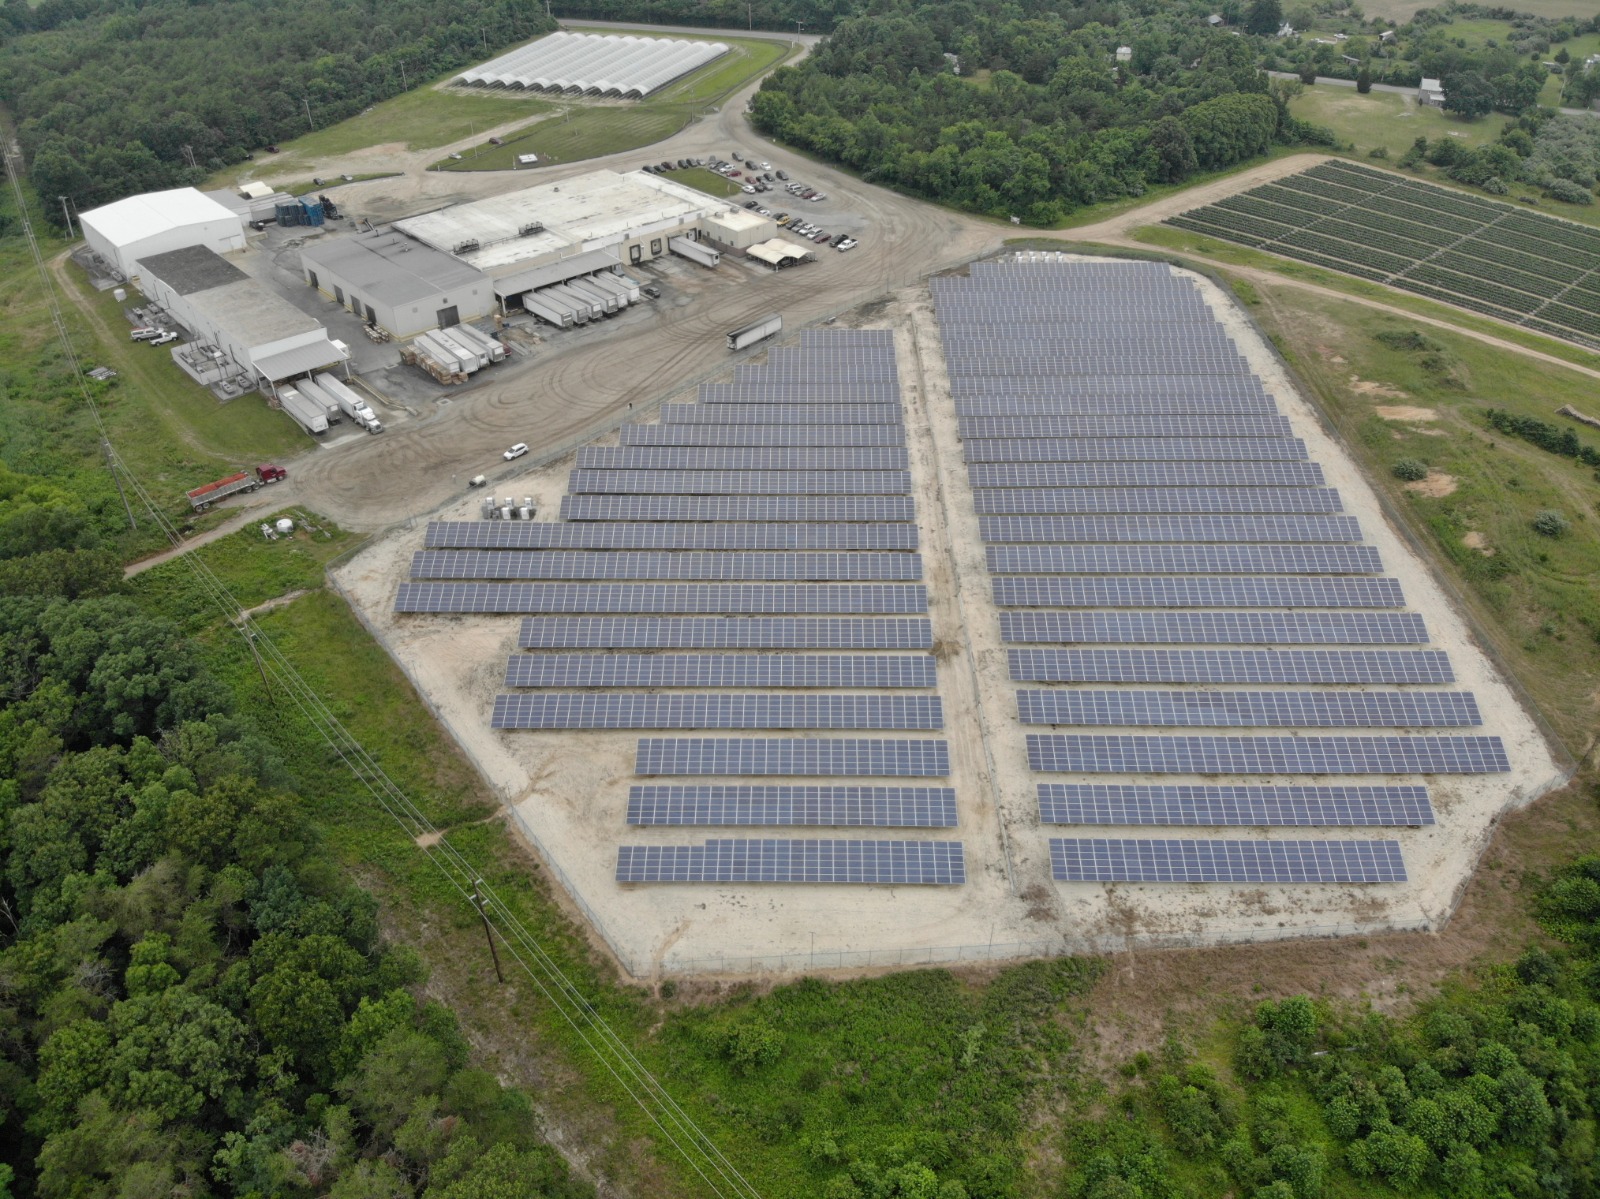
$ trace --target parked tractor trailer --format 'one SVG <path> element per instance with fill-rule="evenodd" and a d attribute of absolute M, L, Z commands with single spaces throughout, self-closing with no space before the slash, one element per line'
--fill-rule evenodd
<path fill-rule="evenodd" d="M 319 435 L 326 432 L 329 426 L 325 406 L 317 401 L 301 394 L 296 388 L 286 387 L 278 391 L 278 400 L 282 410 L 288 414 L 310 434 Z"/>
<path fill-rule="evenodd" d="M 780 314 L 772 314 L 727 334 L 727 345 L 730 350 L 740 350 L 765 339 L 776 335 L 782 331 L 782 319 Z"/>
<path fill-rule="evenodd" d="M 264 485 L 287 478 L 287 470 L 272 464 L 261 464 L 252 471 L 238 472 L 188 492 L 187 497 L 194 512 L 203 512 L 216 502 L 233 495 L 253 491 Z"/>
<path fill-rule="evenodd" d="M 383 432 L 383 425 L 368 403 L 338 378 L 328 373 L 320 373 L 315 376 L 315 382 L 322 392 L 334 401 L 343 414 L 370 433 Z"/>

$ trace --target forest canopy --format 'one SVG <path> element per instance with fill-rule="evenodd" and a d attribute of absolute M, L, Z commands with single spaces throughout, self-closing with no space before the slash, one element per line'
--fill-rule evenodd
<path fill-rule="evenodd" d="M 10 107 L 37 192 L 44 197 L 68 196 L 77 209 L 88 209 L 129 194 L 191 184 L 269 144 L 348 118 L 420 81 L 482 59 L 498 49 L 554 28 L 537 0 L 305 0 L 183 2 L 163 0 L 132 7 L 115 0 L 45 0 L 32 10 L 21 0 L 0 5 L 0 99 Z"/>

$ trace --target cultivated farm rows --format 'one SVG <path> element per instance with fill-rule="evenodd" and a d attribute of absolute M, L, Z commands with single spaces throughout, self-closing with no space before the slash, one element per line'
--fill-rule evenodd
<path fill-rule="evenodd" d="M 1600 347 L 1600 231 L 1352 163 L 1330 162 L 1170 219 L 1173 225 L 1383 283 L 1592 346 Z"/>

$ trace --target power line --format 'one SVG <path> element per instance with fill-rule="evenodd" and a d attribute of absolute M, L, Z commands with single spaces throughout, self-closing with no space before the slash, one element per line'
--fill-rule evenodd
<path fill-rule="evenodd" d="M 760 1194 L 603 1018 L 596 1007 L 456 848 L 340 721 L 227 588 L 223 582 L 196 554 L 179 554 L 202 591 L 240 634 L 259 662 L 366 791 L 500 938 L 511 958 L 675 1150 L 719 1199 L 760 1199 Z M 113 446 L 70 339 L 53 284 L 29 216 L 17 154 L 8 147 L 4 156 L 19 214 L 59 340 L 114 470 L 122 469 L 131 490 L 173 547 L 181 547 L 184 539 L 135 474 L 128 470 Z"/>

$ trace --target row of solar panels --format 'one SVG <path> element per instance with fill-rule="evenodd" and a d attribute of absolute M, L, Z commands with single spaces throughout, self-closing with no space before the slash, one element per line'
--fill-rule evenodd
<path fill-rule="evenodd" d="M 1426 787 L 1406 785 L 1267 786 L 1066 784 L 1043 783 L 1037 788 L 1041 823 L 1064 825 L 1231 827 L 1421 827 L 1436 823 Z M 954 789 L 946 787 L 696 783 L 635 785 L 628 796 L 627 823 L 634 826 L 709 826 L 956 827 L 957 811 Z"/>
<path fill-rule="evenodd" d="M 1104 649 L 1009 649 L 1009 673 L 1013 681 L 1034 683 L 1302 685 L 1443 685 L 1456 681 L 1446 653 L 1435 650 L 1262 650 Z M 540 689 L 621 687 L 644 688 L 755 688 L 776 687 L 922 689 L 936 686 L 934 659 L 919 653 L 728 653 L 700 654 L 595 652 L 516 654 L 508 658 L 504 685 Z"/>

